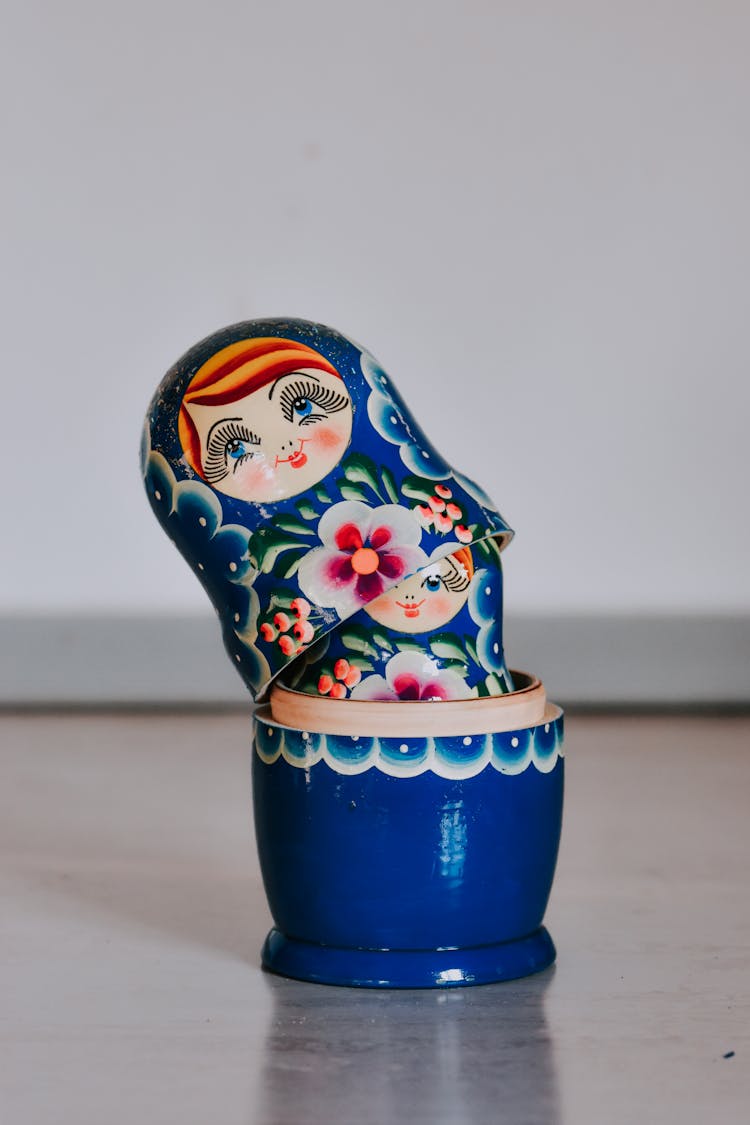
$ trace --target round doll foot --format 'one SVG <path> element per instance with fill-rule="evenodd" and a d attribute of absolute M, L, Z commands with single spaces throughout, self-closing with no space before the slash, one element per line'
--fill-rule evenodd
<path fill-rule="evenodd" d="M 267 970 L 286 977 L 331 985 L 377 988 L 437 988 L 484 984 L 515 979 L 542 971 L 554 962 L 556 955 L 555 946 L 545 926 L 522 938 L 490 945 L 458 949 L 430 950 L 374 950 L 341 948 L 310 943 L 286 936 L 276 929 L 270 931 L 262 950 L 262 964 Z"/>

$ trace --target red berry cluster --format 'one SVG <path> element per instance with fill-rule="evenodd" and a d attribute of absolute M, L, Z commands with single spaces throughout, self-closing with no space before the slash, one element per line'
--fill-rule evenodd
<path fill-rule="evenodd" d="M 444 534 L 454 531 L 457 539 L 462 543 L 469 544 L 472 540 L 472 534 L 462 521 L 464 517 L 461 507 L 451 500 L 453 492 L 446 485 L 436 484 L 434 493 L 428 500 L 427 505 L 419 505 L 414 509 L 421 524 L 427 529 L 434 526 L 436 530 Z"/>
<path fill-rule="evenodd" d="M 312 608 L 306 599 L 298 597 L 293 600 L 290 607 L 295 616 L 295 620 L 291 619 L 288 614 L 282 611 L 276 613 L 273 619 L 273 624 L 266 622 L 261 625 L 259 631 L 263 640 L 269 643 L 277 642 L 284 656 L 298 655 L 314 637 L 314 626 L 307 620 Z"/>
<path fill-rule="evenodd" d="M 355 686 L 361 679 L 362 672 L 343 658 L 336 660 L 333 670 L 333 677 L 326 674 L 321 675 L 318 684 L 318 690 L 321 695 L 328 695 L 332 698 L 347 698 L 348 690 Z"/>

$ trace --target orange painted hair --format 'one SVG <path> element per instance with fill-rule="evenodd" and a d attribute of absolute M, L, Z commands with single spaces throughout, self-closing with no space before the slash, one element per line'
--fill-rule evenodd
<path fill-rule="evenodd" d="M 475 564 L 471 555 L 471 549 L 468 547 L 461 547 L 455 551 L 448 557 L 457 560 L 466 572 L 470 583 L 475 571 Z"/>
<path fill-rule="evenodd" d="M 474 571 L 473 557 L 470 549 L 467 545 L 452 553 L 452 557 L 456 559 L 465 569 L 470 580 L 473 577 Z"/>
<path fill-rule="evenodd" d="M 191 380 L 182 399 L 178 421 L 179 439 L 187 461 L 196 472 L 203 476 L 199 435 L 186 407 L 190 404 L 222 405 L 236 401 L 265 386 L 277 378 L 301 368 L 313 368 L 322 370 L 341 378 L 339 372 L 318 352 L 304 344 L 278 337 L 257 337 L 239 341 L 219 350 L 200 367 Z"/>

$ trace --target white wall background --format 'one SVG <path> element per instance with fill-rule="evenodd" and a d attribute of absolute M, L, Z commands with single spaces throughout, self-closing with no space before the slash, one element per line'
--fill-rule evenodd
<path fill-rule="evenodd" d="M 0 73 L 3 112 L 2 255 L 4 515 L 0 567 L 0 611 L 185 611 L 203 608 L 203 593 L 149 512 L 136 462 L 142 414 L 163 371 L 195 340 L 227 322 L 262 315 L 298 315 L 332 324 L 370 347 L 392 374 L 439 449 L 492 493 L 519 534 L 506 557 L 507 604 L 518 611 L 747 611 L 750 607 L 748 319 L 750 290 L 750 4 L 669 0 L 425 3 L 128 1 L 28 2 L 5 12 Z"/>

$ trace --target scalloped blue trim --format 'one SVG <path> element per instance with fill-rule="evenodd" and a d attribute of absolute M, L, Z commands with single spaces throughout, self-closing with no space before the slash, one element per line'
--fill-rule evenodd
<path fill-rule="evenodd" d="M 373 767 L 393 777 L 411 777 L 430 771 L 442 777 L 453 779 L 473 777 L 489 766 L 503 774 L 518 775 L 532 766 L 541 773 L 550 773 L 563 753 L 564 715 L 534 727 L 501 733 L 445 737 L 380 738 L 331 735 L 296 730 L 279 725 L 269 718 L 256 716 L 255 749 L 260 759 L 269 766 L 281 757 L 291 765 L 307 769 L 323 759 L 333 771 L 350 775 L 361 773 Z"/>

